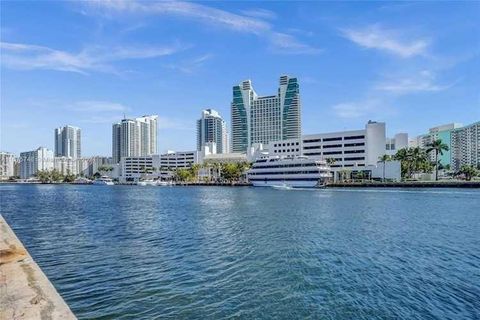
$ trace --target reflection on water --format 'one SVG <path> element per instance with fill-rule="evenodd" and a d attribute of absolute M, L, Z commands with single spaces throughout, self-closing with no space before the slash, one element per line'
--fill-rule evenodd
<path fill-rule="evenodd" d="M 221 318 L 374 319 L 423 318 L 475 319 L 480 311 L 480 214 L 480 190 L 422 189 L 342 189 L 279 191 L 266 188 L 176 187 L 167 188 L 120 186 L 1 185 L 1 212 L 79 318 L 88 319 L 146 319 L 159 318 L 188 319 Z"/>

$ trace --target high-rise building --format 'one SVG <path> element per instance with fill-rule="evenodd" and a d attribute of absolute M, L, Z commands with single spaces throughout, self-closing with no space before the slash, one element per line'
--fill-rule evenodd
<path fill-rule="evenodd" d="M 112 156 L 114 164 L 119 163 L 122 157 L 146 156 L 157 153 L 157 115 L 153 115 L 149 116 L 145 116 L 134 119 L 124 119 L 112 126 Z"/>
<path fill-rule="evenodd" d="M 15 155 L 7 152 L 0 152 L 0 179 L 7 179 L 15 175 Z"/>
<path fill-rule="evenodd" d="M 55 131 L 55 157 L 69 157 L 74 159 L 81 157 L 81 129 L 77 127 L 66 125 L 67 126 L 56 128 Z"/>
<path fill-rule="evenodd" d="M 201 151 L 206 145 L 212 145 L 213 142 L 217 150 L 210 150 L 211 152 L 216 153 L 228 153 L 229 150 L 228 145 L 228 137 L 226 124 L 218 112 L 212 109 L 207 109 L 202 111 L 201 118 L 197 122 L 197 151 Z"/>
<path fill-rule="evenodd" d="M 464 165 L 471 165 L 476 167 L 480 166 L 480 121 L 466 126 L 452 130 L 451 131 L 451 152 L 450 150 L 451 158 L 451 165 L 453 170 L 457 171 Z"/>
<path fill-rule="evenodd" d="M 265 145 L 272 141 L 291 139 L 299 139 L 301 135 L 301 107 L 298 82 L 296 78 L 291 78 L 287 76 L 280 76 L 280 85 L 277 94 L 269 96 L 258 96 L 252 87 L 251 80 L 247 80 L 238 85 L 233 87 L 233 100 L 231 105 L 232 145 L 232 152 L 247 152 L 253 144 L 260 143 Z"/>
<path fill-rule="evenodd" d="M 440 163 L 444 166 L 448 165 L 452 165 L 451 161 L 452 159 L 451 151 L 452 147 L 451 143 L 452 139 L 451 134 L 453 130 L 457 129 L 462 127 L 462 124 L 456 123 L 452 123 L 448 124 L 442 125 L 430 128 L 428 133 L 416 137 L 409 143 L 411 147 L 418 147 L 426 149 L 430 143 L 434 141 L 439 139 L 448 146 L 449 150 L 443 151 L 441 155 L 439 153 L 438 159 Z M 429 155 L 431 161 L 434 162 L 435 160 L 435 153 L 431 152 Z"/>
<path fill-rule="evenodd" d="M 40 147 L 33 151 L 24 152 L 20 153 L 20 176 L 22 179 L 26 179 L 36 175 L 38 171 L 43 170 L 52 170 L 54 167 L 54 152 L 44 147 Z"/>

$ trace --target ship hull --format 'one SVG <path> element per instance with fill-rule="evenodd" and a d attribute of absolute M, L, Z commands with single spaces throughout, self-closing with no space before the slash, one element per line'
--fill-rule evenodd
<path fill-rule="evenodd" d="M 318 187 L 319 183 L 315 180 L 292 180 L 286 181 L 270 180 L 266 179 L 268 180 L 256 181 L 250 181 L 254 187 L 275 187 L 280 185 L 284 185 L 288 187 L 295 188 L 313 188 Z"/>

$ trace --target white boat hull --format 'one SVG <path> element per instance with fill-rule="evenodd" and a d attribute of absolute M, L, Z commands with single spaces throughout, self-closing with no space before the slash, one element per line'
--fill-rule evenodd
<path fill-rule="evenodd" d="M 157 184 L 157 182 L 155 181 L 141 181 L 137 182 L 137 185 L 142 186 L 156 186 Z"/>
<path fill-rule="evenodd" d="M 96 185 L 114 185 L 114 183 L 113 182 L 99 181 L 95 181 L 91 184 Z"/>
<path fill-rule="evenodd" d="M 314 188 L 318 186 L 318 181 L 293 180 L 287 181 L 277 181 L 267 180 L 265 181 L 251 181 L 253 186 L 256 187 L 272 187 L 285 186 L 288 188 Z"/>

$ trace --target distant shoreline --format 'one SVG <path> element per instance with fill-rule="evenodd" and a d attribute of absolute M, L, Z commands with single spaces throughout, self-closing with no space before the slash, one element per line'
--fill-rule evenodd
<path fill-rule="evenodd" d="M 443 182 L 435 181 L 409 181 L 405 182 L 361 182 L 335 183 L 327 184 L 324 188 L 480 188 L 480 181 L 441 181 Z M 252 183 L 208 183 L 200 182 L 198 183 L 178 183 L 174 186 L 183 186 L 187 187 L 200 186 L 208 186 L 239 187 L 251 187 Z M 47 184 L 50 185 L 90 185 L 88 184 L 78 184 L 59 182 L 61 183 L 23 183 L 8 181 L 0 181 L 0 184 L 31 185 Z M 132 186 L 136 184 L 115 184 L 118 185 L 128 185 Z"/>

